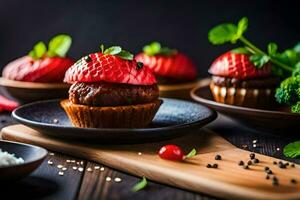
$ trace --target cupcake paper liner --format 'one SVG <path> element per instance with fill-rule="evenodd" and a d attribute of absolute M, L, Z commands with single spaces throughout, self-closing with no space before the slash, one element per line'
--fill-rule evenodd
<path fill-rule="evenodd" d="M 153 102 L 144 104 L 124 106 L 106 107 L 96 107 L 84 105 L 74 104 L 67 99 L 60 101 L 61 106 L 63 107 L 67 114 L 73 125 L 77 127 L 88 128 L 139 128 L 146 127 L 152 121 L 162 102 L 161 100 L 157 100 Z"/>

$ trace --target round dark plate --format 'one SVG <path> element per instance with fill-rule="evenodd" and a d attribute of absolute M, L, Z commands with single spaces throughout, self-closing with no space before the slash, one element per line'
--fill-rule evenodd
<path fill-rule="evenodd" d="M 217 116 L 215 112 L 204 106 L 194 103 L 186 101 L 164 98 L 162 98 L 163 102 L 152 123 L 147 128 L 137 129 L 114 129 L 106 128 L 102 129 L 94 128 L 79 128 L 72 126 L 72 125 L 63 109 L 59 106 L 59 100 L 54 100 L 42 101 L 25 105 L 20 107 L 13 112 L 12 115 L 17 121 L 41 132 L 48 135 L 68 139 L 77 139 L 100 143 L 138 143 L 172 138 L 186 134 L 193 129 L 201 127 L 214 120 Z M 59 123 L 53 123 L 57 119 Z"/>
<path fill-rule="evenodd" d="M 0 180 L 7 180 L 11 181 L 19 179 L 27 175 L 36 169 L 43 161 L 47 154 L 47 150 L 43 148 L 31 145 L 16 142 L 12 142 L 3 140 L 0 140 L 0 149 L 2 149 L 2 151 L 6 151 L 11 154 L 15 154 L 16 157 L 20 157 L 24 159 L 24 163 L 21 164 L 4 167 L 0 167 Z"/>
<path fill-rule="evenodd" d="M 291 113 L 286 111 L 283 111 L 287 108 L 278 108 L 278 110 L 268 110 L 256 109 L 244 107 L 230 105 L 217 102 L 213 100 L 213 97 L 210 91 L 208 84 L 203 85 L 195 88 L 191 91 L 191 95 L 192 99 L 217 111 L 237 121 L 250 128 L 255 129 L 260 131 L 264 131 L 282 134 L 286 134 L 289 130 L 294 132 L 300 129 L 300 114 Z M 291 134 L 292 132 L 288 133 Z"/>

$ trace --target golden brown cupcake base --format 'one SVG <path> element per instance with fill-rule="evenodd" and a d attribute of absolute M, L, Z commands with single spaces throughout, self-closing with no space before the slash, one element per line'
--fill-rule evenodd
<path fill-rule="evenodd" d="M 273 88 L 242 88 L 228 87 L 224 87 L 216 85 L 211 81 L 210 86 L 211 91 L 215 101 L 226 104 L 254 108 L 270 108 L 275 106 L 275 101 L 274 97 L 275 89 Z"/>
<path fill-rule="evenodd" d="M 84 128 L 141 128 L 145 127 L 152 121 L 162 102 L 161 100 L 157 100 L 153 102 L 149 103 L 134 105 L 125 106 L 105 107 L 97 107 L 75 104 L 69 101 L 69 99 L 65 99 L 60 102 L 61 106 L 63 107 L 71 121 L 74 126 Z"/>

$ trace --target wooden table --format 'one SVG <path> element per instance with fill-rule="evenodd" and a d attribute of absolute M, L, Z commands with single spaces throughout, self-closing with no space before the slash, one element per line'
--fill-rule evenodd
<path fill-rule="evenodd" d="M 40 167 L 28 177 L 16 183 L 0 183 L 1 190 L 1 195 L 10 195 L 12 199 L 16 198 L 21 199 L 61 199 L 65 200 L 72 199 L 141 199 L 145 200 L 176 199 L 195 199 L 199 200 L 210 199 L 217 199 L 205 194 L 199 194 L 149 181 L 148 187 L 141 191 L 134 193 L 130 189 L 141 179 L 99 164 L 91 162 L 54 152 L 54 155 L 49 155 Z M 261 133 L 250 130 L 222 116 L 206 127 L 218 133 L 235 145 L 241 148 L 279 158 L 285 158 L 282 154 L 282 149 L 287 143 L 296 139 L 296 136 L 277 136 L 265 133 Z M 48 160 L 54 161 L 54 164 L 64 163 L 68 160 L 75 160 L 79 162 L 83 161 L 82 167 L 84 168 L 83 172 L 72 170 L 63 176 L 59 176 L 57 167 L 47 164 Z M 15 123 L 8 112 L 0 114 L 0 128 Z M 104 167 L 104 171 L 99 170 L 87 171 L 89 167 L 93 168 L 96 165 Z M 122 182 L 115 182 L 113 179 L 117 177 L 121 178 Z M 300 159 L 288 159 L 296 163 L 300 163 Z M 257 147 L 253 147 L 253 140 L 257 140 Z M 106 181 L 106 177 L 111 177 L 112 181 Z M 283 133 L 286 135 L 290 135 L 293 133 Z"/>

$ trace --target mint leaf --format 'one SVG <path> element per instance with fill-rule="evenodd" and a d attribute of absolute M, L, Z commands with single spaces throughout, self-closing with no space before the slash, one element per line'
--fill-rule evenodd
<path fill-rule="evenodd" d="M 300 53 L 300 42 L 297 43 L 297 44 L 293 49 L 295 52 Z"/>
<path fill-rule="evenodd" d="M 116 55 L 120 53 L 122 50 L 123 49 L 119 46 L 113 46 L 109 48 L 104 51 L 104 54 Z"/>
<path fill-rule="evenodd" d="M 298 60 L 298 56 L 296 52 L 295 51 L 291 49 L 288 49 L 283 52 L 284 53 L 279 53 L 276 55 L 276 59 L 285 64 L 291 66 L 295 66 L 295 64 L 296 64 Z"/>
<path fill-rule="evenodd" d="M 237 28 L 237 31 L 234 37 L 231 42 L 234 43 L 240 38 L 247 29 L 248 27 L 248 18 L 244 17 L 240 20 L 239 20 Z"/>
<path fill-rule="evenodd" d="M 250 60 L 257 68 L 261 68 L 265 65 L 263 64 L 266 64 L 268 61 L 269 63 L 270 57 L 266 55 L 255 54 L 250 56 Z"/>
<path fill-rule="evenodd" d="M 152 43 L 143 47 L 143 52 L 148 55 L 151 56 L 153 56 L 159 53 L 161 49 L 161 46 L 159 42 L 152 42 Z"/>
<path fill-rule="evenodd" d="M 300 156 L 300 141 L 296 141 L 296 142 L 291 143 L 285 146 L 283 150 L 283 154 L 287 157 L 291 158 L 295 158 L 299 156 Z"/>
<path fill-rule="evenodd" d="M 102 44 L 101 43 L 100 48 L 102 53 L 104 53 L 104 45 Z"/>
<path fill-rule="evenodd" d="M 227 24 L 222 24 L 215 27 L 209 31 L 208 36 L 209 41 L 213 44 L 218 45 L 223 44 L 228 42 L 232 42 L 234 40 L 237 33 L 237 26 L 233 24 L 229 23 L 225 23 Z"/>
<path fill-rule="evenodd" d="M 268 46 L 268 54 L 271 56 L 275 56 L 277 52 L 278 48 L 278 46 L 274 43 L 269 43 Z"/>
<path fill-rule="evenodd" d="M 130 53 L 130 52 L 123 50 L 121 50 L 121 52 L 115 55 L 123 59 L 128 60 L 133 60 L 133 54 Z"/>
<path fill-rule="evenodd" d="M 243 47 L 239 47 L 231 50 L 232 53 L 243 54 L 251 54 L 251 53 L 247 48 Z"/>
<path fill-rule="evenodd" d="M 132 192 L 136 192 L 141 190 L 145 188 L 147 185 L 147 179 L 144 177 L 143 176 L 142 180 L 135 185 L 134 186 L 131 190 Z"/>
<path fill-rule="evenodd" d="M 300 60 L 295 66 L 295 67 L 292 74 L 293 76 L 297 76 L 300 75 Z"/>
<path fill-rule="evenodd" d="M 72 41 L 71 37 L 67 35 L 61 34 L 62 35 L 58 35 L 51 39 L 48 45 L 48 56 L 52 57 L 57 56 L 61 57 L 65 57 L 65 56 L 71 45 Z"/>
<path fill-rule="evenodd" d="M 28 55 L 34 59 L 39 59 L 46 53 L 47 49 L 45 44 L 44 43 L 40 41 L 40 42 L 37 43 L 29 53 L 30 54 Z"/>
<path fill-rule="evenodd" d="M 163 47 L 163 49 L 162 47 L 159 53 L 158 52 L 159 55 L 170 56 L 174 55 L 178 52 L 177 51 L 176 49 L 171 49 L 167 47 Z"/>
<path fill-rule="evenodd" d="M 185 158 L 189 158 L 194 157 L 197 153 L 196 149 L 195 148 L 191 150 L 185 157 Z"/>

